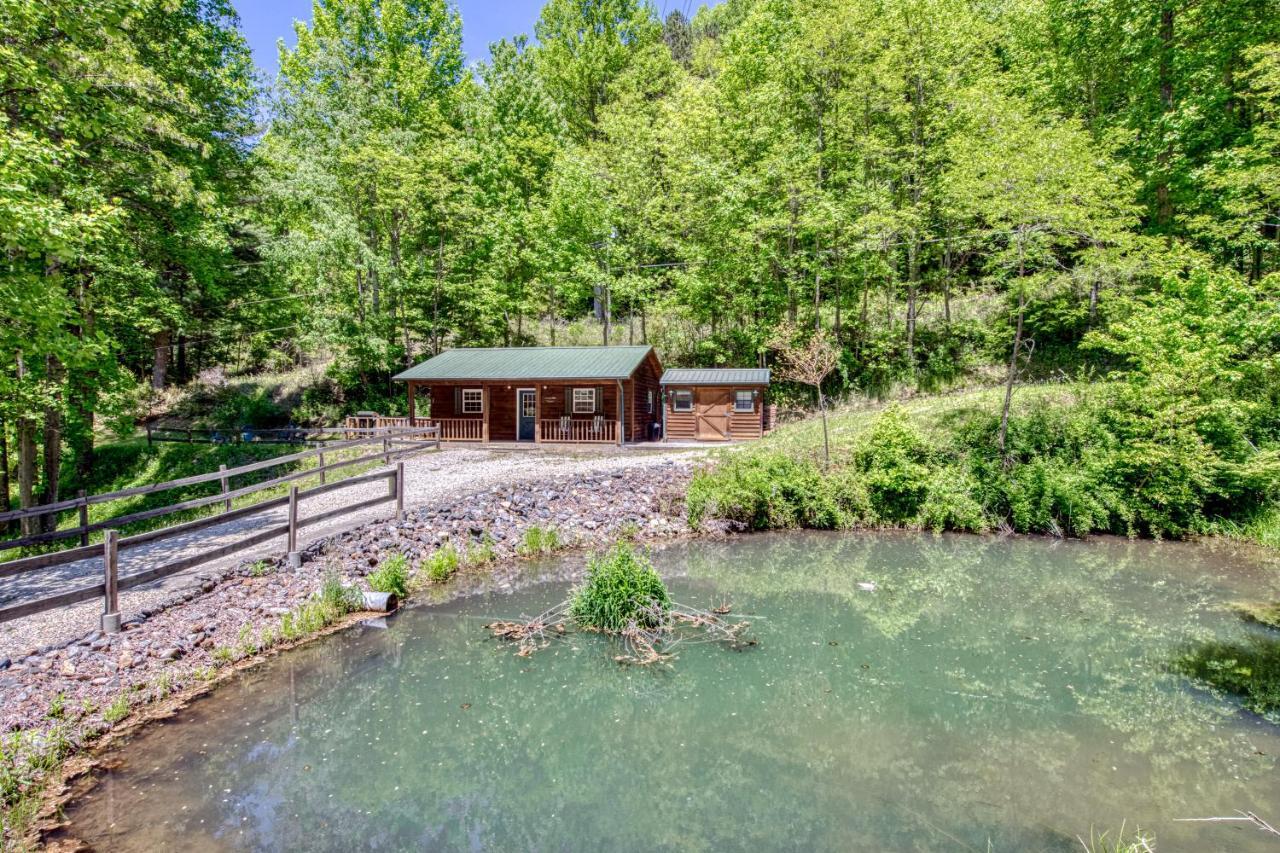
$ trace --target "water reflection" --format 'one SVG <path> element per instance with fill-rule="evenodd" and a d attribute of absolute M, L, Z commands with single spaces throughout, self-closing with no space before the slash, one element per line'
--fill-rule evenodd
<path fill-rule="evenodd" d="M 1057 544 L 1042 540 L 886 535 L 789 534 L 674 546 L 655 555 L 679 600 L 708 605 L 729 599 L 737 612 L 754 614 L 759 647 L 738 653 L 712 645 L 686 645 L 673 671 L 618 667 L 601 637 L 575 636 L 527 659 L 487 638 L 481 626 L 491 618 L 538 612 L 566 595 L 564 584 L 545 584 L 510 595 L 486 595 L 389 619 L 387 628 L 327 640 L 250 673 L 129 745 L 123 765 L 70 813 L 75 833 L 101 848 L 151 850 L 180 840 L 192 849 L 923 850 L 1071 850 L 1090 825 L 1152 827 L 1169 847 L 1266 849 L 1266 841 L 1226 827 L 1170 823 L 1171 818 L 1229 813 L 1235 808 L 1271 811 L 1280 798 L 1274 757 L 1280 749 L 1278 729 L 1188 685 L 1163 665 L 1172 651 L 1195 640 L 1232 637 L 1243 628 L 1217 605 L 1234 597 L 1276 595 L 1274 574 L 1195 546 L 1115 541 Z"/>

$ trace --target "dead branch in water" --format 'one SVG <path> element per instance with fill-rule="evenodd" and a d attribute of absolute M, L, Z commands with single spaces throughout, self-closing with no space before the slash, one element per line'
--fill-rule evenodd
<path fill-rule="evenodd" d="M 674 649 L 682 643 L 691 641 L 720 642 L 737 649 L 756 645 L 756 641 L 742 637 L 751 624 L 745 620 L 728 621 L 715 613 L 675 603 L 665 608 L 655 602 L 642 609 L 639 615 L 618 632 L 602 632 L 620 639 L 625 653 L 615 656 L 615 661 L 624 664 L 646 665 L 665 662 L 675 658 Z M 548 646 L 554 637 L 566 635 L 572 625 L 571 601 L 564 601 L 528 622 L 496 621 L 484 626 L 497 639 L 518 644 L 517 655 L 524 657 Z"/>
<path fill-rule="evenodd" d="M 1226 816 L 1195 818 L 1175 819 L 1176 822 L 1245 822 L 1250 823 L 1259 829 L 1274 836 L 1280 837 L 1280 831 L 1251 811 L 1236 810 L 1237 817 Z"/>

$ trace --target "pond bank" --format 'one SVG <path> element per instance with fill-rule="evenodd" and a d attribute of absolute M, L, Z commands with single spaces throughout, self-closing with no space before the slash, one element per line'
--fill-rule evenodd
<path fill-rule="evenodd" d="M 134 709 L 203 691 L 229 665 L 258 658 L 263 632 L 313 595 L 327 574 L 336 573 L 348 583 L 366 587 L 364 576 L 393 553 L 404 554 L 411 567 L 447 543 L 462 551 L 482 539 L 490 543 L 493 560 L 480 570 L 498 587 L 521 571 L 520 545 L 529 527 L 555 528 L 563 548 L 587 548 L 611 542 L 623 532 L 645 542 L 688 536 L 682 497 L 693 467 L 691 461 L 667 460 L 657 463 L 651 461 L 596 474 L 528 479 L 409 510 L 404 521 L 375 523 L 312 543 L 304 550 L 302 567 L 289 572 L 278 559 L 242 564 L 222 573 L 201 575 L 200 584 L 126 622 L 124 631 L 113 636 L 94 632 L 58 646 L 33 650 L 5 663 L 0 671 L 1 725 L 7 739 L 5 762 L 43 754 L 72 755 L 126 720 Z M 441 598 L 449 589 L 466 586 L 465 574 L 456 582 L 427 588 L 430 597 Z"/>

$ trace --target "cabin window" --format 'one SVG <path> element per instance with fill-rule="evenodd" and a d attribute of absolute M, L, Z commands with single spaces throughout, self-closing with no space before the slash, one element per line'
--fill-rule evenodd
<path fill-rule="evenodd" d="M 693 392 L 690 390 L 678 390 L 673 392 L 672 397 L 672 411 L 677 412 L 693 412 Z"/>
<path fill-rule="evenodd" d="M 739 412 L 752 412 L 754 409 L 754 392 L 750 390 L 736 390 L 734 400 L 734 411 Z"/>
<path fill-rule="evenodd" d="M 467 414 L 477 414 L 483 412 L 483 393 L 482 389 L 462 389 L 462 413 Z"/>
<path fill-rule="evenodd" d="M 596 389 L 592 388 L 574 388 L 572 394 L 572 411 L 576 414 L 591 414 L 596 412 Z"/>
<path fill-rule="evenodd" d="M 647 391 L 647 396 L 646 413 L 652 415 L 654 412 L 654 408 L 655 396 L 654 391 L 651 389 Z"/>

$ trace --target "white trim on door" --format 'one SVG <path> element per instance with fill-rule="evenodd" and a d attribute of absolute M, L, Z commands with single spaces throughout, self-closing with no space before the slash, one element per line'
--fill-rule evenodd
<path fill-rule="evenodd" d="M 532 443 L 536 441 L 537 435 L 537 397 L 538 389 L 535 387 L 529 387 L 521 388 L 515 388 L 516 400 L 515 410 L 516 418 L 515 430 L 517 442 L 525 441 Z M 522 413 L 521 394 L 526 391 L 531 392 L 534 396 L 535 403 L 534 426 L 534 434 L 529 440 L 521 439 L 520 434 L 520 424 Z"/>

